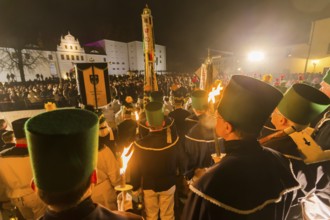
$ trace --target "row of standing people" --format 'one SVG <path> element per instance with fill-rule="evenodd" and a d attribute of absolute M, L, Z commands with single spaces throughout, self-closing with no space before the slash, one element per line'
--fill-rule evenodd
<path fill-rule="evenodd" d="M 192 105 L 195 114 L 186 117 L 186 122 L 194 124 L 190 129 L 185 128 L 179 129 L 178 136 L 175 126 L 181 124 L 175 119 L 164 117 L 159 100 L 153 100 L 146 106 L 145 119 L 140 119 L 140 136 L 144 129 L 148 128 L 147 135 L 133 142 L 136 150 L 131 161 L 132 183 L 135 189 L 142 187 L 144 192 L 147 217 L 151 219 L 158 217 L 158 209 L 162 220 L 173 215 L 171 211 L 174 203 L 175 179 L 177 172 L 177 156 L 187 159 L 183 166 L 178 166 L 187 179 L 191 180 L 198 175 L 200 168 L 203 173 L 212 165 L 211 153 L 215 153 L 215 143 L 218 139 L 214 137 L 214 129 L 217 135 L 224 138 L 223 148 L 226 155 L 221 161 L 206 172 L 199 181 L 192 181 L 190 187 L 193 193 L 187 203 L 194 204 L 193 210 L 186 209 L 184 213 L 184 219 L 215 219 L 220 216 L 237 219 L 243 219 L 247 216 L 251 216 L 258 220 L 262 216 L 268 219 L 284 219 L 292 199 L 288 199 L 278 202 L 279 197 L 291 197 L 290 193 L 298 188 L 296 179 L 298 171 L 293 175 L 287 170 L 289 162 L 280 156 L 276 152 L 260 151 L 260 145 L 256 143 L 257 135 L 271 112 L 282 98 L 280 105 L 288 106 L 287 101 L 269 87 L 247 77 L 235 76 L 229 83 L 217 110 L 216 119 L 217 123 L 215 129 L 211 124 L 205 114 L 207 110 L 207 95 L 205 91 L 196 91 L 192 96 Z M 316 103 L 320 106 L 328 106 L 328 100 L 308 87 L 299 85 L 292 88 L 293 94 L 308 100 L 303 106 L 312 106 Z M 236 190 L 235 186 L 244 182 L 248 183 L 246 187 L 241 187 L 241 191 L 236 196 L 240 196 L 249 190 L 252 197 L 254 192 L 261 197 L 250 199 L 243 195 L 244 201 L 238 203 L 231 193 Z M 261 187 L 260 182 L 255 179 L 257 174 L 262 174 L 265 182 L 270 182 L 268 186 Z M 316 110 L 311 115 L 311 108 L 305 111 L 302 118 L 310 118 L 320 112 Z M 243 177 L 245 171 L 239 166 L 240 162 L 251 168 Z M 263 110 L 257 103 L 261 100 L 265 105 Z M 248 87 L 249 83 L 256 86 L 254 90 Z M 297 125 L 306 124 L 306 119 L 301 124 L 298 118 Z M 328 84 L 328 80 L 327 75 L 323 81 Z M 100 124 L 100 133 L 105 127 Z M 176 96 L 177 100 L 181 100 L 183 96 Z M 253 95 L 245 94 L 249 90 Z M 324 128 L 324 123 L 318 127 Z M 252 162 L 258 158 L 259 162 Z M 270 157 L 272 163 L 267 162 Z M 265 165 L 262 169 L 258 165 Z M 324 170 L 325 179 L 327 174 Z M 273 212 L 276 208 L 278 213 Z M 273 171 L 269 173 L 265 171 Z"/>

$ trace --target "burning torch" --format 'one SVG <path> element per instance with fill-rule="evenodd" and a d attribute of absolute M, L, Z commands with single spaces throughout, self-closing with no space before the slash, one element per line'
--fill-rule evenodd
<path fill-rule="evenodd" d="M 134 150 L 133 148 L 131 151 L 132 144 L 134 143 L 132 143 L 127 147 L 125 147 L 121 155 L 121 158 L 122 166 L 120 169 L 121 180 L 121 184 L 120 185 L 115 187 L 116 192 L 117 191 L 120 191 L 122 194 L 122 198 L 121 203 L 118 208 L 118 210 L 123 211 L 125 211 L 124 205 L 125 203 L 127 190 L 128 191 L 133 189 L 133 186 L 128 184 L 126 184 L 126 171 L 128 163 L 133 154 Z"/>
<path fill-rule="evenodd" d="M 216 89 L 213 86 L 211 91 L 208 95 L 209 110 L 212 116 L 216 116 L 214 115 L 216 114 L 214 104 L 215 106 L 215 97 L 220 95 L 220 93 L 223 88 L 222 86 L 221 88 L 221 83 L 219 83 Z M 215 125 L 213 128 L 213 132 L 214 136 L 215 146 L 216 156 L 219 157 L 220 157 L 221 154 L 219 142 L 215 131 Z"/>

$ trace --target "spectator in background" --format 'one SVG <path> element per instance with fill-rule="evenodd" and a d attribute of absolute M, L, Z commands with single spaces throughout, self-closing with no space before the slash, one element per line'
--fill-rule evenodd
<path fill-rule="evenodd" d="M 0 153 L 4 150 L 11 148 L 16 146 L 16 139 L 14 135 L 14 132 L 12 131 L 8 131 L 4 132 L 1 136 L 1 138 L 4 143 L 1 147 L 0 145 Z"/>
<path fill-rule="evenodd" d="M 16 139 L 16 146 L 4 151 L 0 152 L 0 191 L 4 189 L 8 198 L 11 200 L 12 204 L 16 206 L 19 210 L 23 217 L 27 220 L 31 220 L 38 219 L 45 212 L 46 206 L 38 197 L 33 191 L 30 186 L 31 181 L 32 177 L 32 172 L 29 153 L 27 147 L 27 142 L 25 136 L 24 129 L 24 125 L 28 118 L 23 118 L 13 121 L 12 124 L 13 129 Z"/>
<path fill-rule="evenodd" d="M 7 123 L 5 119 L 1 118 L 0 121 L 0 137 L 3 136 L 1 135 L 7 131 Z M 0 140 L 0 146 L 3 146 L 4 144 L 3 140 L 1 139 Z"/>

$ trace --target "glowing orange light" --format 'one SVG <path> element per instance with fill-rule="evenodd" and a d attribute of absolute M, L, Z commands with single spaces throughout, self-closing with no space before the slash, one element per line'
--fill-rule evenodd
<path fill-rule="evenodd" d="M 128 163 L 133 154 L 134 150 L 135 149 L 133 149 L 128 156 L 127 154 L 130 150 L 132 146 L 132 142 L 128 147 L 125 147 L 121 156 L 122 162 L 122 167 L 120 169 L 120 173 L 122 176 L 125 172 L 127 168 Z"/>
<path fill-rule="evenodd" d="M 137 111 L 133 112 L 135 113 L 135 117 L 136 121 L 139 121 L 139 115 Z"/>
<path fill-rule="evenodd" d="M 220 94 L 220 93 L 223 88 L 222 86 L 221 88 L 220 82 L 215 90 L 214 86 L 212 89 L 212 90 L 208 95 L 208 102 L 212 101 L 212 103 L 215 103 L 215 96 L 221 95 Z"/>

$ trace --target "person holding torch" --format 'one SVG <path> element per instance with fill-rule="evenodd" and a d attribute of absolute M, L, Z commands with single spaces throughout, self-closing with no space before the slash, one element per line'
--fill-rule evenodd
<path fill-rule="evenodd" d="M 265 83 L 247 76 L 233 75 L 225 90 L 217 108 L 216 125 L 216 132 L 217 136 L 224 138 L 224 148 L 226 155 L 221 160 L 212 167 L 195 183 L 190 185 L 191 193 L 185 206 L 182 219 L 189 220 L 225 220 L 229 219 L 242 220 L 251 219 L 260 220 L 262 219 L 273 220 L 285 219 L 287 212 L 292 200 L 293 194 L 299 187 L 299 185 L 291 171 L 290 166 L 290 162 L 279 153 L 270 149 L 263 148 L 257 140 L 260 130 L 283 96 L 277 89 Z"/>
<path fill-rule="evenodd" d="M 47 204 L 47 212 L 39 219 L 44 220 L 50 219 L 55 220 L 82 219 L 86 220 L 105 219 L 113 219 L 117 220 L 130 219 L 143 219 L 142 217 L 129 213 L 115 211 L 111 211 L 93 202 L 91 196 L 94 186 L 97 182 L 97 174 L 96 170 L 98 145 L 99 120 L 96 114 L 85 110 L 77 109 L 61 109 L 40 114 L 28 120 L 25 125 L 25 132 L 27 137 L 28 145 L 33 173 L 33 179 L 31 186 L 37 193 L 40 198 Z"/>
<path fill-rule="evenodd" d="M 147 124 L 149 128 L 149 134 L 133 144 L 135 150 L 129 164 L 131 175 L 131 182 L 134 190 L 141 189 L 143 192 L 143 197 L 146 216 L 147 220 L 157 220 L 159 214 L 161 219 L 174 220 L 174 195 L 176 188 L 176 174 L 177 162 L 176 158 L 177 154 L 177 148 L 179 137 L 169 142 L 166 129 L 164 129 L 165 123 L 163 108 L 163 104 L 159 102 L 153 101 L 146 105 L 145 112 L 146 114 Z"/>

